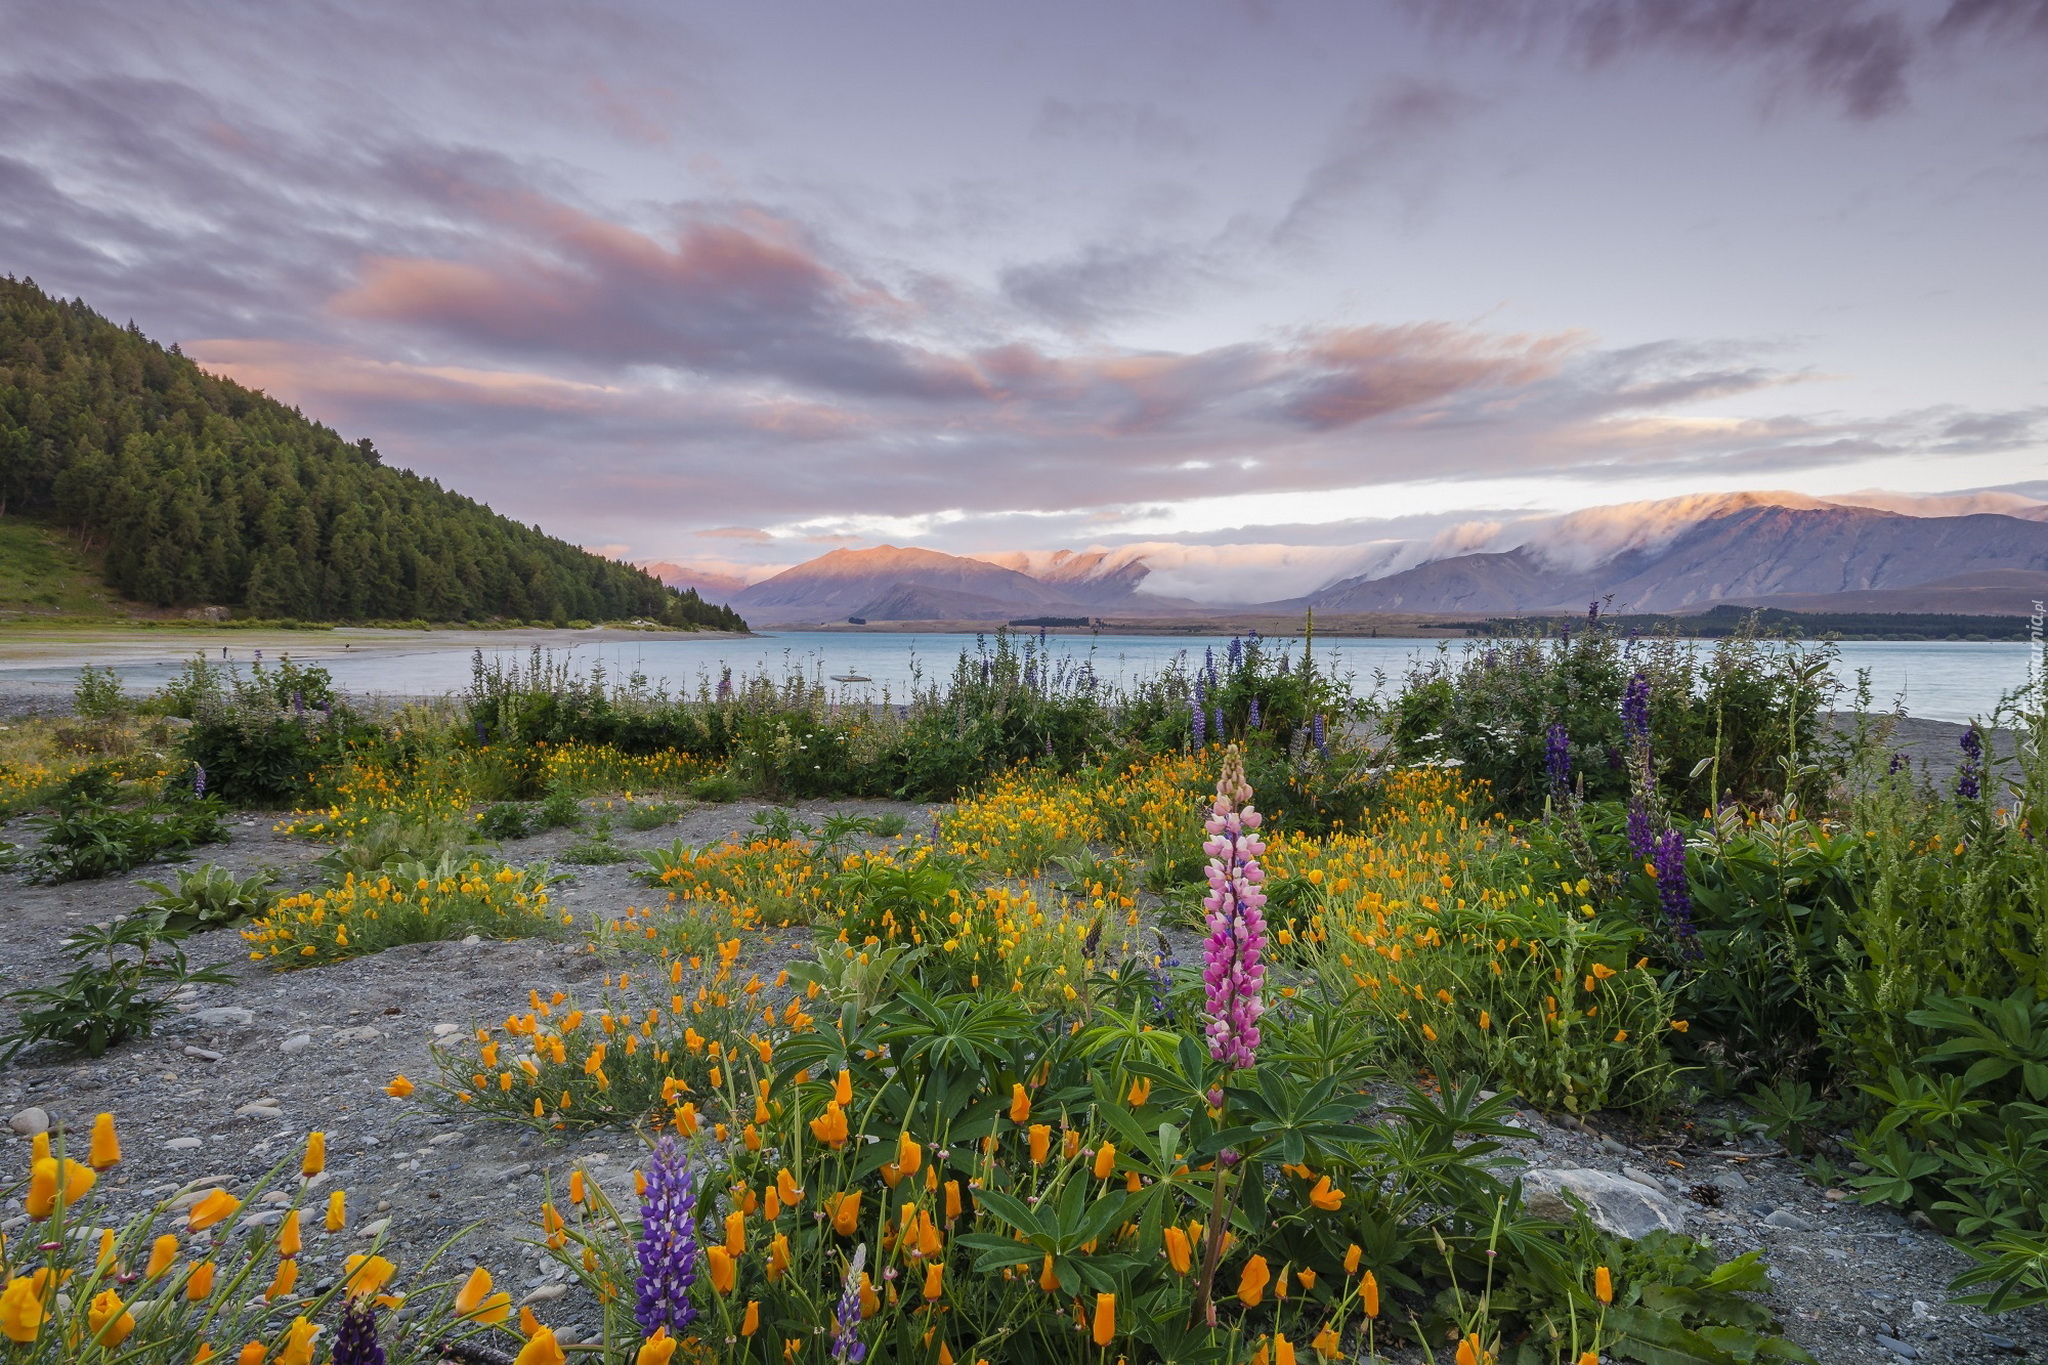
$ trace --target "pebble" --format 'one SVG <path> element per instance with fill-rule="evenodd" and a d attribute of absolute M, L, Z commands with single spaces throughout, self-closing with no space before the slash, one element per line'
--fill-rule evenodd
<path fill-rule="evenodd" d="M 283 1117 L 276 1101 L 269 1102 L 253 1102 L 238 1107 L 235 1111 L 235 1116 L 256 1119 L 279 1119 Z"/>
<path fill-rule="evenodd" d="M 291 1055 L 303 1051 L 310 1046 L 312 1040 L 309 1034 L 299 1033 L 286 1038 L 280 1045 L 280 1051 L 287 1055 Z"/>
<path fill-rule="evenodd" d="M 365 1025 L 354 1028 L 341 1030 L 334 1034 L 333 1042 L 341 1044 L 376 1041 L 383 1036 L 380 1031 L 373 1027 Z"/>
<path fill-rule="evenodd" d="M 384 1233 L 389 1227 L 391 1220 L 388 1216 L 370 1221 L 362 1225 L 357 1234 L 359 1238 L 374 1238 Z"/>
<path fill-rule="evenodd" d="M 1816 1225 L 1808 1219 L 1787 1209 L 1780 1208 L 1773 1211 L 1762 1220 L 1768 1226 L 1790 1231 L 1800 1232 L 1813 1231 Z"/>
<path fill-rule="evenodd" d="M 213 1050 L 192 1045 L 187 1045 L 182 1049 L 183 1055 L 204 1061 L 215 1062 L 222 1060 L 222 1053 Z"/>
<path fill-rule="evenodd" d="M 567 1292 L 567 1285 L 562 1282 L 551 1282 L 534 1289 L 521 1300 L 522 1304 L 546 1303 L 564 1297 Z"/>
<path fill-rule="evenodd" d="M 254 1022 L 254 1012 L 248 1008 L 220 1006 L 201 1009 L 189 1017 L 200 1027 L 222 1027 L 248 1025 Z"/>
<path fill-rule="evenodd" d="M 48 1113 L 40 1107 L 28 1107 L 11 1116 L 8 1127 L 17 1135 L 28 1136 L 46 1132 L 50 1129 L 51 1123 Z"/>
<path fill-rule="evenodd" d="M 472 947 L 479 946 L 482 942 L 481 936 L 473 933 L 461 940 L 462 946 Z"/>
<path fill-rule="evenodd" d="M 1907 1360 L 1916 1360 L 1919 1354 L 1915 1347 L 1879 1332 L 1874 1339 L 1879 1346 Z"/>
<path fill-rule="evenodd" d="M 194 1150 L 202 1146 L 202 1141 L 199 1137 L 185 1136 L 168 1140 L 163 1145 L 167 1150 L 178 1151 L 187 1151 Z"/>
<path fill-rule="evenodd" d="M 462 1032 L 462 1025 L 450 1023 L 436 1023 L 431 1030 L 435 1038 L 444 1038 L 450 1035 Z"/>

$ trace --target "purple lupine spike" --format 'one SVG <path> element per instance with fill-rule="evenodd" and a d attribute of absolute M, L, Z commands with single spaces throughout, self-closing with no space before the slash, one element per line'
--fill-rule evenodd
<path fill-rule="evenodd" d="M 1667 927 L 1688 957 L 1698 951 L 1686 870 L 1686 847 L 1682 834 L 1674 829 L 1666 829 L 1655 841 L 1653 859 L 1658 885 L 1659 899 Z"/>
<path fill-rule="evenodd" d="M 1252 794 L 1238 750 L 1234 746 L 1226 753 L 1214 804 L 1205 825 L 1209 894 L 1203 901 L 1210 932 L 1205 948 L 1205 1027 L 1212 1057 L 1232 1070 L 1253 1066 L 1261 1038 L 1257 1021 L 1264 1012 L 1262 951 L 1264 939 L 1262 870 L 1257 860 L 1266 848 L 1258 833 L 1263 817 L 1250 804 Z"/>
<path fill-rule="evenodd" d="M 486 727 L 484 721 L 480 718 L 475 721 L 475 732 L 477 744 L 481 745 L 486 742 L 487 734 Z"/>
<path fill-rule="evenodd" d="M 1570 773 L 1570 738 L 1566 727 L 1561 724 L 1553 724 L 1548 728 L 1545 757 L 1546 769 L 1552 788 L 1561 792 L 1568 785 Z"/>
<path fill-rule="evenodd" d="M 1211 712 L 1211 725 L 1217 739 L 1220 743 L 1225 739 L 1226 729 L 1224 712 L 1220 706 L 1214 706 Z"/>
<path fill-rule="evenodd" d="M 1313 718 L 1311 724 L 1311 738 L 1314 746 L 1320 754 L 1327 755 L 1327 737 L 1325 716 L 1318 712 Z"/>
<path fill-rule="evenodd" d="M 1213 645 L 1205 649 L 1205 671 L 1209 685 L 1213 688 L 1219 684 L 1219 678 Z"/>
<path fill-rule="evenodd" d="M 645 1335 L 651 1335 L 664 1324 L 678 1338 L 697 1314 L 688 1294 L 696 1278 L 698 1249 L 696 1233 L 694 1174 L 674 1137 L 664 1137 L 655 1150 L 647 1171 L 647 1188 L 641 1203 L 642 1226 L 636 1250 L 640 1273 L 635 1285 L 638 1297 L 635 1316 Z"/>
<path fill-rule="evenodd" d="M 1890 759 L 1888 767 L 1888 775 L 1896 775 L 1906 766 L 1905 756 L 1901 753 L 1894 753 Z"/>
<path fill-rule="evenodd" d="M 835 1313 L 834 1327 L 830 1350 L 832 1360 L 849 1365 L 856 1365 L 864 1359 L 867 1348 L 859 1338 L 860 1314 L 860 1290 L 867 1249 L 865 1241 L 856 1247 L 848 1267 Z"/>
<path fill-rule="evenodd" d="M 1959 800 L 1975 800 L 1980 796 L 1981 788 L 1980 774 L 1983 755 L 1982 737 L 1974 726 L 1960 737 L 1958 743 L 1964 755 L 1964 760 L 1956 775 L 1955 794 Z"/>
<path fill-rule="evenodd" d="M 1656 839 L 1645 804 L 1638 798 L 1632 796 L 1627 808 L 1626 825 L 1626 835 L 1632 855 L 1638 862 L 1648 860 L 1654 852 Z"/>
<path fill-rule="evenodd" d="M 1234 673 L 1242 667 L 1244 653 L 1243 641 L 1241 637 L 1233 636 L 1229 645 L 1227 655 L 1227 668 Z"/>
<path fill-rule="evenodd" d="M 1589 624 L 1597 623 L 1600 615 L 1600 604 L 1598 599 L 1589 603 L 1587 618 Z"/>
<path fill-rule="evenodd" d="M 292 707 L 295 717 L 303 717 L 305 710 L 302 691 L 294 690 L 292 694 Z"/>
<path fill-rule="evenodd" d="M 1621 705 L 1621 711 L 1625 732 L 1631 740 L 1647 741 L 1650 727 L 1649 715 L 1650 683 L 1646 676 L 1638 670 L 1631 678 L 1626 687 Z"/>
<path fill-rule="evenodd" d="M 208 780 L 206 771 L 202 764 L 194 763 L 193 794 L 195 798 L 203 798 L 206 793 Z"/>
<path fill-rule="evenodd" d="M 1259 729 L 1261 722 L 1261 713 L 1259 697 L 1255 696 L 1250 699 L 1248 714 L 1248 727 L 1254 730 Z"/>
<path fill-rule="evenodd" d="M 1290 669 L 1290 653 L 1284 651 L 1278 662 L 1277 669 L 1277 673 L 1283 676 L 1289 675 Z"/>
<path fill-rule="evenodd" d="M 1192 711 L 1191 728 L 1191 741 L 1193 750 L 1198 752 L 1206 746 L 1206 717 L 1204 708 L 1198 699 Z"/>
<path fill-rule="evenodd" d="M 386 1355 L 378 1340 L 375 1309 L 370 1297 L 366 1295 L 350 1299 L 345 1306 L 338 1327 L 330 1365 L 386 1365 Z"/>

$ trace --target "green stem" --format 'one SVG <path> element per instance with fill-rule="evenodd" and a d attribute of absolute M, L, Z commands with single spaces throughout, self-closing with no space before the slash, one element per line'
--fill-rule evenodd
<path fill-rule="evenodd" d="M 1213 1281 L 1223 1252 L 1225 1199 L 1228 1169 L 1219 1153 L 1216 1160 L 1216 1173 L 1205 1239 L 1204 1257 L 1200 1280 L 1196 1313 L 1211 1330 L 1218 1324 L 1212 1297 Z"/>

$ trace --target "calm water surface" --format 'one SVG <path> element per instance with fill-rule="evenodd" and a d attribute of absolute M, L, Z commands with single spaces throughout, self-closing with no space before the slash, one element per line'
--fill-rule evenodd
<path fill-rule="evenodd" d="M 975 650 L 975 637 L 954 634 L 834 633 L 791 632 L 738 640 L 656 636 L 644 640 L 592 642 L 560 651 L 585 669 L 599 662 L 619 680 L 637 673 L 668 689 L 692 691 L 727 667 L 740 676 L 764 671 L 778 677 L 794 672 L 827 684 L 847 701 L 906 700 L 915 685 L 945 679 L 963 649 Z M 1929 642 L 1843 642 L 1836 670 L 1839 680 L 1853 688 L 1858 670 L 1867 670 L 1878 707 L 1900 699 L 1910 715 L 1961 722 L 1989 712 L 2001 696 L 2027 682 L 2033 647 L 2023 642 Z M 471 648 L 423 640 L 420 649 L 382 647 L 346 652 L 335 642 L 311 636 L 292 656 L 328 667 L 340 688 L 357 693 L 414 695 L 460 690 L 471 678 Z M 1126 683 L 1155 674 L 1182 657 L 1198 662 L 1209 647 L 1223 652 L 1229 637 L 1050 636 L 1046 643 L 1057 667 L 1089 665 L 1105 683 Z M 1318 662 L 1352 678 L 1360 693 L 1396 688 L 1409 668 L 1445 649 L 1455 656 L 1476 642 L 1402 639 L 1327 639 L 1315 643 Z M 168 653 L 153 658 L 109 657 L 132 690 L 151 690 L 176 671 L 178 656 Z M 40 663 L 11 666 L 0 657 L 0 679 L 54 683 L 75 677 L 75 668 Z M 524 659 L 524 647 L 487 650 L 487 656 Z M 834 683 L 834 676 L 864 676 L 866 683 Z M 233 647 L 231 657 L 246 663 L 251 650 Z M 1299 658 L 1299 643 L 1281 643 Z"/>

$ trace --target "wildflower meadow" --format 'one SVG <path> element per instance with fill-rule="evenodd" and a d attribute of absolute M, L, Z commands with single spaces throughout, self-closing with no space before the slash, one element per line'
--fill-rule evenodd
<path fill-rule="evenodd" d="M 581 1167 L 515 1216 L 596 1310 L 597 1329 L 571 1342 L 456 1240 L 425 1264 L 394 1263 L 371 1238 L 328 1283 L 301 1283 L 294 1258 L 361 1215 L 323 1181 L 322 1135 L 249 1187 L 189 1189 L 117 1218 L 98 1177 L 122 1160 L 117 1110 L 83 1133 L 40 1142 L 9 1188 L 27 1217 L 0 1249 L 0 1362 L 591 1363 L 1259 1365 L 1392 1359 L 1502 1365 L 1810 1359 L 1760 1302 L 1771 1267 L 1668 1230 L 1628 1239 L 1578 1214 L 1534 1213 L 1506 1144 L 1515 1105 L 1685 1129 L 1705 1105 L 1734 1103 L 1852 1199 L 1920 1211 L 1971 1258 L 1951 1292 L 1995 1311 L 2048 1303 L 2048 1090 L 2048 859 L 2038 835 L 2048 795 L 2040 699 L 2021 695 L 1991 722 L 2020 736 L 2005 760 L 1968 730 L 1961 778 L 1938 786 L 1891 760 L 1883 714 L 1820 687 L 1814 647 L 1743 637 L 1712 649 L 1610 633 L 1596 617 L 1576 633 L 1452 655 L 1373 697 L 1318 670 L 1311 642 L 1238 641 L 1121 693 L 1000 635 L 900 713 L 835 708 L 799 680 L 723 680 L 690 697 L 573 676 L 550 661 L 478 673 L 468 696 L 371 717 L 326 692 L 318 675 L 206 681 L 173 694 L 194 722 L 149 762 L 41 756 L 0 779 L 10 801 L 129 812 L 262 791 L 295 809 L 280 825 L 329 850 L 319 885 L 269 897 L 241 927 L 251 962 L 290 973 L 433 938 L 554 938 L 601 957 L 602 990 L 529 993 L 524 1008 L 440 1039 L 429 1071 L 391 1077 L 388 1102 L 558 1139 L 602 1127 L 640 1136 L 633 1169 Z M 885 797 L 922 802 L 933 814 L 805 820 L 785 804 L 733 839 L 651 847 L 632 862 L 633 904 L 579 916 L 551 896 L 562 869 L 516 860 L 490 828 L 743 795 L 779 802 Z M 1852 730 L 1822 724 L 1830 708 L 1865 716 Z"/>

